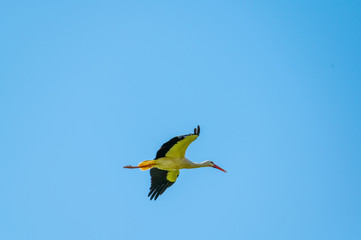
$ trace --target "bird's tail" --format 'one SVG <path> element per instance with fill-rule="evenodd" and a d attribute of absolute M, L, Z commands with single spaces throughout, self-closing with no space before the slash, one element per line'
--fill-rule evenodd
<path fill-rule="evenodd" d="M 144 170 L 142 171 L 150 169 L 155 166 L 156 162 L 155 160 L 148 160 L 144 161 L 138 164 L 138 167 L 142 170 Z"/>
<path fill-rule="evenodd" d="M 128 168 L 132 169 L 135 168 L 139 168 L 144 171 L 145 170 L 146 170 L 150 169 L 154 167 L 156 163 L 156 160 L 147 160 L 145 161 L 144 161 L 138 164 L 138 166 L 124 166 L 124 168 Z"/>

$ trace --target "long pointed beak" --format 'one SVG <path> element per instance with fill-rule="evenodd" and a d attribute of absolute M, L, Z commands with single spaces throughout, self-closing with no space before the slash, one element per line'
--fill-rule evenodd
<path fill-rule="evenodd" d="M 214 164 L 214 166 L 213 167 L 222 171 L 226 173 L 227 173 L 225 170 L 218 166 Z"/>

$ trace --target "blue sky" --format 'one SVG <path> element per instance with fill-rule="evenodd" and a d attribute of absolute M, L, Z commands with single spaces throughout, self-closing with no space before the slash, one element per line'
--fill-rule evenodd
<path fill-rule="evenodd" d="M 361 239 L 361 234 L 361 20 L 361 3 L 357 1 L 78 1 L 6 1 L 0 9 L 0 145 L 0 239 L 88 239 L 302 239 Z M 164 142 L 177 135 L 190 133 L 199 123 L 202 135 L 188 148 L 187 157 L 194 161 L 212 160 L 229 173 L 209 168 L 182 171 L 176 183 L 156 201 L 149 201 L 147 195 L 150 182 L 148 172 L 123 169 L 122 166 L 154 158 L 157 150 Z"/>

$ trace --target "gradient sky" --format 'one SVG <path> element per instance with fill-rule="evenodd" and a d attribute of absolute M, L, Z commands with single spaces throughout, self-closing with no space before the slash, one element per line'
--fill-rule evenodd
<path fill-rule="evenodd" d="M 151 239 L 248 239 L 252 240 L 361 239 L 361 1 L 310 1 L 30 1 L 3 1 L 0 11 L 0 239 L 8 240 Z M 199 123 L 202 135 L 188 148 L 187 157 L 196 162 L 210 160 L 227 170 L 227 174 L 212 168 L 182 170 L 176 183 L 154 202 L 147 197 L 150 181 L 149 172 L 123 169 L 122 166 L 154 158 L 157 150 L 164 142 L 177 135 L 191 133 Z"/>

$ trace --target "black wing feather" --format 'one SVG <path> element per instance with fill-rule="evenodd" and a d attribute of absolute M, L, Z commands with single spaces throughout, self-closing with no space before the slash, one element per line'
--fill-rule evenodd
<path fill-rule="evenodd" d="M 167 177 L 168 171 L 159 169 L 157 168 L 153 168 L 151 169 L 150 170 L 151 180 L 151 184 L 150 191 L 148 195 L 148 198 L 149 196 L 151 201 L 154 197 L 154 201 L 155 200 L 168 188 L 174 184 L 174 182 L 171 182 L 167 180 Z"/>
<path fill-rule="evenodd" d="M 165 157 L 166 153 L 179 141 L 183 140 L 186 137 L 190 135 L 198 135 L 198 137 L 200 133 L 200 129 L 199 124 L 197 128 L 194 128 L 194 133 L 185 135 L 177 136 L 171 139 L 162 145 L 160 149 L 157 152 L 156 156 L 155 160 L 156 159 L 160 158 Z"/>

